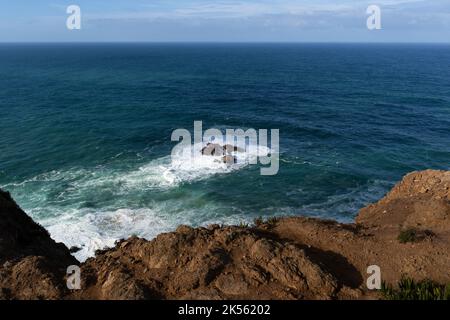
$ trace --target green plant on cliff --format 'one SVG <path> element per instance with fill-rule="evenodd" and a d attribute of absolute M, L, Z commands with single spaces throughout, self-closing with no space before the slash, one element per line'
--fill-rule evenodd
<path fill-rule="evenodd" d="M 248 228 L 249 226 L 249 224 L 243 221 L 241 221 L 239 225 L 239 227 L 244 228 Z"/>
<path fill-rule="evenodd" d="M 254 224 L 255 226 L 259 226 L 263 224 L 264 222 L 263 218 L 260 216 L 254 219 Z"/>
<path fill-rule="evenodd" d="M 434 282 L 430 280 L 424 280 L 417 282 L 410 278 L 403 277 L 398 283 L 396 289 L 384 282 L 382 282 L 381 293 L 385 299 L 390 300 L 450 300 L 450 284 L 445 285 L 441 285 Z"/>
<path fill-rule="evenodd" d="M 416 230 L 414 229 L 405 229 L 407 230 L 402 230 L 399 234 L 398 239 L 400 243 L 416 242 Z"/>
<path fill-rule="evenodd" d="M 278 217 L 270 217 L 265 220 L 260 216 L 254 219 L 254 224 L 256 227 L 264 225 L 272 227 L 273 226 L 274 226 L 279 219 Z"/>
<path fill-rule="evenodd" d="M 277 217 L 269 217 L 267 220 L 267 224 L 270 226 L 274 226 L 277 223 L 278 219 Z"/>
<path fill-rule="evenodd" d="M 434 235 L 432 231 L 426 230 L 420 230 L 413 228 L 409 228 L 404 230 L 401 230 L 398 236 L 398 241 L 401 243 L 411 243 L 421 241 L 423 240 L 432 238 Z"/>

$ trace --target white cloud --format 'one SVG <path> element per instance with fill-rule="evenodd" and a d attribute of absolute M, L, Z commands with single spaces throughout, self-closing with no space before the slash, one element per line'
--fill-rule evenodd
<path fill-rule="evenodd" d="M 108 6 L 106 2 L 100 6 L 82 6 L 83 32 L 69 34 L 82 40 L 98 39 L 112 41 L 120 40 L 149 41 L 215 41 L 220 39 L 228 41 L 240 40 L 267 41 L 279 40 L 290 41 L 355 41 L 367 38 L 366 17 L 366 9 L 369 4 L 377 4 L 382 7 L 383 19 L 383 32 L 370 34 L 376 41 L 405 41 L 449 41 L 448 35 L 450 24 L 450 0 L 266 0 L 160 0 L 142 1 L 140 6 L 133 2 Z M 65 26 L 65 11 L 61 10 L 63 15 L 15 19 L 1 21 L 18 35 L 37 34 L 36 38 L 44 35 L 50 39 L 61 34 L 65 37 L 65 29 L 58 31 Z M 12 32 L 5 33 L 0 31 L 0 38 L 10 39 Z"/>
<path fill-rule="evenodd" d="M 154 2 L 141 5 L 142 11 L 131 11 L 95 13 L 85 12 L 85 19 L 115 19 L 119 20 L 142 19 L 184 19 L 188 18 L 207 19 L 219 19 L 248 18 L 269 15 L 306 15 L 308 16 L 327 13 L 331 15 L 338 14 L 352 13 L 355 14 L 364 13 L 367 6 L 375 3 L 382 6 L 393 8 L 410 4 L 428 2 L 432 0 L 345 0 L 340 2 L 329 0 L 287 0 L 265 1 L 209 1 L 197 1 L 199 0 L 185 3 L 179 2 L 175 5 L 167 5 L 167 1 L 159 3 Z"/>

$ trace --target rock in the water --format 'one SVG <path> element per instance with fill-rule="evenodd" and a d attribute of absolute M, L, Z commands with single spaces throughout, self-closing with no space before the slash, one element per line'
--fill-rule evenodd
<path fill-rule="evenodd" d="M 209 143 L 204 147 L 203 147 L 201 151 L 202 155 L 213 156 L 222 156 L 222 160 L 224 164 L 225 163 L 229 165 L 237 163 L 237 158 L 233 155 L 230 153 L 236 151 L 240 152 L 244 151 L 242 149 L 232 145 L 228 144 L 222 146 L 219 144 L 213 143 Z"/>
<path fill-rule="evenodd" d="M 72 246 L 71 248 L 70 246 L 70 250 L 69 248 L 70 253 L 75 253 L 80 251 L 81 249 L 81 248 L 76 246 Z"/>
<path fill-rule="evenodd" d="M 222 157 L 222 161 L 228 165 L 234 164 L 237 163 L 237 160 L 235 156 L 229 155 L 227 155 Z"/>
<path fill-rule="evenodd" d="M 204 147 L 203 147 L 201 151 L 203 155 L 214 156 L 220 156 L 225 154 L 225 150 L 224 149 L 221 145 L 213 143 L 209 143 Z"/>
<path fill-rule="evenodd" d="M 223 146 L 223 148 L 226 152 L 230 153 L 231 152 L 244 152 L 244 150 L 243 149 L 236 146 L 234 146 L 230 144 L 227 144 Z"/>

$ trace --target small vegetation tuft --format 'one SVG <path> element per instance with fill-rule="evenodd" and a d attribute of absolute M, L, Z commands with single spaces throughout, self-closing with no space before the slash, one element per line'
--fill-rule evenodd
<path fill-rule="evenodd" d="M 271 217 L 267 219 L 267 224 L 271 226 L 275 225 L 278 220 L 278 218 L 276 217 Z"/>
<path fill-rule="evenodd" d="M 249 224 L 243 221 L 241 221 L 239 225 L 239 227 L 244 228 L 248 228 L 249 226 Z"/>
<path fill-rule="evenodd" d="M 254 225 L 257 227 L 265 225 L 271 227 L 275 225 L 278 220 L 278 218 L 276 217 L 270 217 L 265 220 L 264 220 L 261 216 L 254 219 Z"/>
<path fill-rule="evenodd" d="M 258 227 L 259 226 L 263 224 L 264 222 L 263 218 L 260 216 L 254 219 L 254 225 Z"/>

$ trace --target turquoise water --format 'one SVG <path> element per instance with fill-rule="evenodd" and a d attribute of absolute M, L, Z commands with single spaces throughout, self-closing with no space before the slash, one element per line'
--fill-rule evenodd
<path fill-rule="evenodd" d="M 199 225 L 251 221 L 257 216 L 304 215 L 351 221 L 359 208 L 378 199 L 407 172 L 427 168 L 448 169 L 450 157 L 450 46 L 441 45 L 207 44 L 1 44 L 0 49 L 0 187 L 11 192 L 19 204 L 35 219 L 45 226 L 56 240 L 84 248 L 76 255 L 81 260 L 92 254 L 95 249 L 113 244 L 114 240 L 134 234 L 150 239 L 161 232 L 173 230 L 179 224 Z M 170 153 L 175 143 L 170 140 L 171 132 L 179 127 L 192 131 L 194 120 L 203 120 L 203 128 L 280 128 L 280 170 L 276 176 L 260 176 L 259 165 L 242 166 L 236 169 L 172 166 Z"/>

